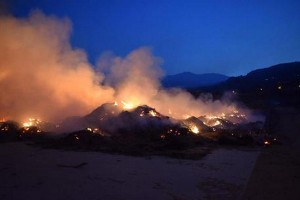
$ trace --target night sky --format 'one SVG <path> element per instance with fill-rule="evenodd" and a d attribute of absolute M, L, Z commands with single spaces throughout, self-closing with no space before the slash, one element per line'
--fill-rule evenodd
<path fill-rule="evenodd" d="M 238 0 L 234 1 L 216 0 L 184 0 L 180 1 L 170 0 L 71 0 L 7 0 L 6 9 L 15 16 L 22 17 L 27 16 L 34 9 L 39 9 L 48 15 L 54 15 L 60 17 L 67 17 L 72 21 L 73 27 L 71 42 L 73 46 L 85 49 L 89 57 L 90 62 L 94 64 L 99 56 L 106 51 L 111 51 L 118 55 L 124 56 L 134 49 L 143 46 L 148 46 L 152 48 L 155 55 L 164 59 L 163 68 L 167 74 L 173 74 L 185 71 L 200 73 L 214 72 L 229 75 L 237 75 L 244 74 L 254 69 L 265 67 L 280 63 L 300 60 L 300 0 L 294 0 L 246 1 Z"/>

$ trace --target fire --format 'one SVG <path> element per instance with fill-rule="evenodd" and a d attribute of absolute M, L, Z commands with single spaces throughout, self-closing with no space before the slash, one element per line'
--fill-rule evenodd
<path fill-rule="evenodd" d="M 143 110 L 141 114 L 140 112 L 140 116 L 143 117 L 144 116 L 144 112 Z"/>
<path fill-rule="evenodd" d="M 7 121 L 6 117 L 2 117 L 1 119 L 0 117 L 0 124 L 2 122 L 6 122 Z"/>
<path fill-rule="evenodd" d="M 190 128 L 191 131 L 196 134 L 200 134 L 198 133 L 200 132 L 198 127 L 194 125 L 193 124 Z"/>
<path fill-rule="evenodd" d="M 151 116 L 156 117 L 157 115 L 157 114 L 154 110 L 150 110 L 149 113 Z"/>
<path fill-rule="evenodd" d="M 187 119 L 191 117 L 191 115 L 185 114 L 184 116 L 183 114 L 183 119 Z"/>
<path fill-rule="evenodd" d="M 6 126 L 2 128 L 1 131 L 8 131 L 10 129 L 8 128 L 10 127 Z"/>
<path fill-rule="evenodd" d="M 208 115 L 210 116 L 205 116 L 206 119 L 211 120 L 216 118 L 218 117 L 214 116 Z"/>
<path fill-rule="evenodd" d="M 213 124 L 212 126 L 216 126 L 221 125 L 221 122 L 218 120 L 216 120 Z"/>
<path fill-rule="evenodd" d="M 41 121 L 38 119 L 33 118 L 29 118 L 28 121 L 22 123 L 23 127 L 28 128 L 28 127 L 37 126 Z"/>
<path fill-rule="evenodd" d="M 270 142 L 266 140 L 264 142 L 265 145 L 270 145 Z"/>
<path fill-rule="evenodd" d="M 123 109 L 128 110 L 135 108 L 134 107 L 134 105 L 130 103 L 124 102 L 126 101 L 121 101 L 121 102 L 123 105 Z"/>

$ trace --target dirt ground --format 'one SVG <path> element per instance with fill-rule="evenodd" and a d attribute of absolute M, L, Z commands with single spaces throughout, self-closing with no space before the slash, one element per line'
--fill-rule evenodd
<path fill-rule="evenodd" d="M 278 146 L 273 146 L 264 149 L 258 158 L 251 176 L 247 187 L 242 199 L 256 200 L 257 199 L 270 199 L 275 200 L 279 199 L 292 200 L 300 200 L 300 113 L 290 108 L 279 108 L 272 112 L 272 122 L 271 134 L 281 137 L 283 144 Z"/>
<path fill-rule="evenodd" d="M 146 199 L 167 199 L 174 200 L 185 199 L 189 200 L 198 199 L 238 199 L 241 195 L 249 178 L 256 160 L 260 152 L 260 149 L 218 149 L 214 151 L 200 160 L 183 160 L 158 156 L 148 157 L 136 157 L 106 154 L 98 152 L 85 152 L 63 151 L 51 149 L 42 149 L 35 147 L 29 146 L 23 143 L 8 143 L 0 145 L 0 200 L 28 199 L 32 200 L 39 199 L 47 200 L 60 199 L 98 199 L 105 200 L 112 199 L 116 200 L 125 199 L 135 200 Z"/>
<path fill-rule="evenodd" d="M 264 150 L 259 156 L 250 179 L 245 193 L 242 199 L 253 200 L 259 199 L 286 200 L 300 200 L 300 153 L 296 151 L 292 148 L 285 146 L 276 146 Z"/>

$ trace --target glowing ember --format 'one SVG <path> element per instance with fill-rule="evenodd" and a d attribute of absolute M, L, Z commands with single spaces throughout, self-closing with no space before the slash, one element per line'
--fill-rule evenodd
<path fill-rule="evenodd" d="M 184 116 L 183 114 L 183 119 L 187 119 L 191 117 L 191 115 L 185 114 Z"/>
<path fill-rule="evenodd" d="M 151 110 L 150 109 L 149 114 L 154 117 L 158 115 L 157 114 L 154 110 Z"/>
<path fill-rule="evenodd" d="M 160 136 L 161 139 L 165 139 L 166 136 L 164 135 L 160 135 Z"/>
<path fill-rule="evenodd" d="M 199 134 L 199 130 L 197 126 L 193 125 L 190 127 L 190 129 L 191 131 L 196 134 Z"/>
<path fill-rule="evenodd" d="M 98 128 L 94 128 L 93 131 L 93 133 L 99 133 L 99 129 Z"/>
<path fill-rule="evenodd" d="M 22 126 L 23 124 L 23 127 L 28 128 L 28 127 L 37 126 L 41 121 L 38 119 L 33 118 L 29 118 L 27 122 L 23 122 Z"/>
<path fill-rule="evenodd" d="M 210 116 L 205 116 L 205 118 L 208 118 L 206 119 L 210 120 L 218 118 L 219 117 L 215 116 L 209 115 Z"/>
<path fill-rule="evenodd" d="M 171 134 L 179 136 L 180 135 L 182 134 L 177 130 L 175 129 L 169 129 L 167 132 L 167 134 Z"/>
<path fill-rule="evenodd" d="M 212 126 L 216 126 L 221 125 L 221 122 L 218 120 L 216 120 L 213 124 Z"/>
<path fill-rule="evenodd" d="M 4 117 L 3 117 L 1 118 L 0 119 L 0 124 L 2 122 L 6 122 L 8 120 Z"/>
<path fill-rule="evenodd" d="M 8 128 L 10 127 L 6 126 L 2 128 L 1 131 L 8 131 L 10 129 Z"/>
<path fill-rule="evenodd" d="M 122 101 L 121 102 L 123 105 L 123 109 L 128 110 L 133 109 L 134 108 L 133 104 Z"/>

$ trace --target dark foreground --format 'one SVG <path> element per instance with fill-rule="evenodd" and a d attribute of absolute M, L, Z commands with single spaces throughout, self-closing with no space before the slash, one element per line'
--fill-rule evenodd
<path fill-rule="evenodd" d="M 242 199 L 254 200 L 259 199 L 263 199 L 282 200 L 280 199 L 293 200 L 291 199 L 298 200 L 300 197 L 300 193 L 299 189 L 300 183 L 300 153 L 296 151 L 292 148 L 285 146 L 277 146 L 272 148 L 263 150 L 257 160 L 252 174 L 249 181 L 246 191 Z"/>
<path fill-rule="evenodd" d="M 97 152 L 89 152 L 67 151 L 39 148 L 27 145 L 19 142 L 20 143 L 9 143 L 1 144 L 0 149 L 0 199 L 4 200 L 13 199 L 28 199 L 32 200 L 39 199 L 49 200 L 58 199 L 99 199 L 103 200 L 114 199 L 118 200 L 125 199 L 135 200 L 144 199 L 228 199 L 238 199 L 244 190 L 247 182 L 260 151 L 259 149 L 250 148 L 236 149 L 218 149 L 199 160 L 183 160 L 165 157 L 156 156 L 148 157 L 136 157 L 120 155 L 114 155 Z"/>
<path fill-rule="evenodd" d="M 161 156 L 148 156 L 136 157 L 121 155 L 114 155 L 98 152 L 68 151 L 61 149 L 49 149 L 34 145 L 27 145 L 28 141 L 0 143 L 0 199 L 46 199 L 117 199 L 169 199 L 173 200 L 186 199 L 299 199 L 300 195 L 299 187 L 300 183 L 300 154 L 299 125 L 300 117 L 299 113 L 285 109 L 274 112 L 271 122 L 271 133 L 281 138 L 284 144 L 265 147 L 227 147 L 217 148 L 201 159 L 191 160 L 178 159 Z"/>
<path fill-rule="evenodd" d="M 271 133 L 284 139 L 284 144 L 279 146 L 273 146 L 270 148 L 265 148 L 261 153 L 257 160 L 246 190 L 242 198 L 251 200 L 262 199 L 266 199 L 279 200 L 283 199 L 290 200 L 296 200 L 300 199 L 300 189 L 299 191 L 300 182 L 300 114 L 292 109 L 283 108 L 277 109 L 271 114 L 273 116 Z"/>

